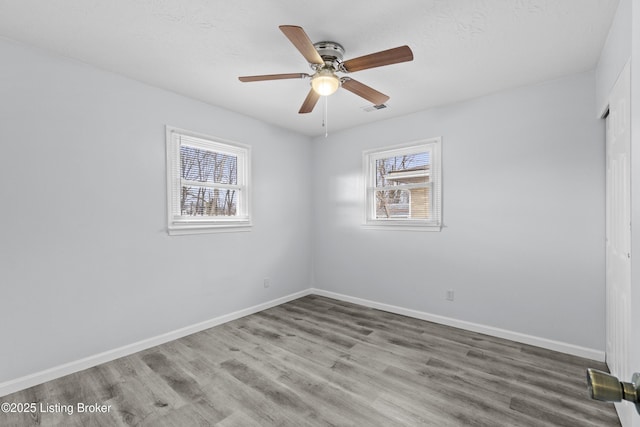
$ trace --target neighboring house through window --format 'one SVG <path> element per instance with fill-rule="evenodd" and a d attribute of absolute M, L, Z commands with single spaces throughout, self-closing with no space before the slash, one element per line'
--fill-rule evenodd
<path fill-rule="evenodd" d="M 397 228 L 436 231 L 441 230 L 441 169 L 440 138 L 433 138 L 410 144 L 366 151 L 364 155 L 364 165 L 366 185 L 366 202 L 365 225 L 377 228 Z"/>
<path fill-rule="evenodd" d="M 167 127 L 166 137 L 167 155 L 168 234 L 188 234 L 219 231 L 247 231 L 251 225 L 249 194 L 250 148 L 243 145 L 210 137 L 179 129 Z"/>

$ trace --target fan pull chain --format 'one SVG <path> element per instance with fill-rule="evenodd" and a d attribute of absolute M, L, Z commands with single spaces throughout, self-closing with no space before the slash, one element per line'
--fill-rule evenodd
<path fill-rule="evenodd" d="M 328 136 L 328 96 L 324 96 L 324 104 L 323 123 L 322 125 L 325 129 L 325 138 L 329 137 Z"/>

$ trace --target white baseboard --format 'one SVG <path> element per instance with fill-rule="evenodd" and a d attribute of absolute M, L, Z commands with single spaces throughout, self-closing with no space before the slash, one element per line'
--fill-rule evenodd
<path fill-rule="evenodd" d="M 312 288 L 309 293 L 364 306 L 437 323 L 501 338 L 581 357 L 601 362 L 605 362 L 605 352 L 539 337 L 529 335 L 507 330 L 428 313 L 350 296 L 324 290 Z"/>
<path fill-rule="evenodd" d="M 6 382 L 0 383 L 0 397 L 73 373 L 99 365 L 173 340 L 243 317 L 247 316 L 310 294 L 312 290 L 308 289 L 244 309 L 166 333 L 111 350 L 38 372 Z"/>
<path fill-rule="evenodd" d="M 73 373 L 135 353 L 239 318 L 265 310 L 310 294 L 314 294 L 420 319 L 531 345 L 603 362 L 605 358 L 605 352 L 601 351 L 488 326 L 382 303 L 314 288 L 298 292 L 238 311 L 217 317 L 209 320 L 101 353 L 5 382 L 0 383 L 0 397 Z"/>

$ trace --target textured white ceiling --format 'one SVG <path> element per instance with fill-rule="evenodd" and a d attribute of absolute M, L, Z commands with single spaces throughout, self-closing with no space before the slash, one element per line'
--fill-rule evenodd
<path fill-rule="evenodd" d="M 414 61 L 354 73 L 350 76 L 390 96 L 387 109 L 370 112 L 363 111 L 368 102 L 343 89 L 328 98 L 328 119 L 330 131 L 406 114 L 510 88 L 534 83 L 595 68 L 619 0 L 331 0 L 315 1 L 287 0 L 0 0 L 0 35 L 49 50 L 194 98 L 308 135 L 322 135 L 323 100 L 312 113 L 303 116 L 297 113 L 309 89 L 309 79 L 242 83 L 236 78 L 242 75 L 311 72 L 306 62 L 277 27 L 282 24 L 302 26 L 313 42 L 329 40 L 342 44 L 346 50 L 345 59 L 407 44 L 414 52 Z"/>

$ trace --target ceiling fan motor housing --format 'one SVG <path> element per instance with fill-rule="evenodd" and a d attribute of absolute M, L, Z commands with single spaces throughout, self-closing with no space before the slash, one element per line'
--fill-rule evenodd
<path fill-rule="evenodd" d="M 342 63 L 345 51 L 342 45 L 335 42 L 329 41 L 323 41 L 316 43 L 313 45 L 326 64 L 323 68 L 330 67 L 336 70 L 339 68 L 339 64 Z"/>

